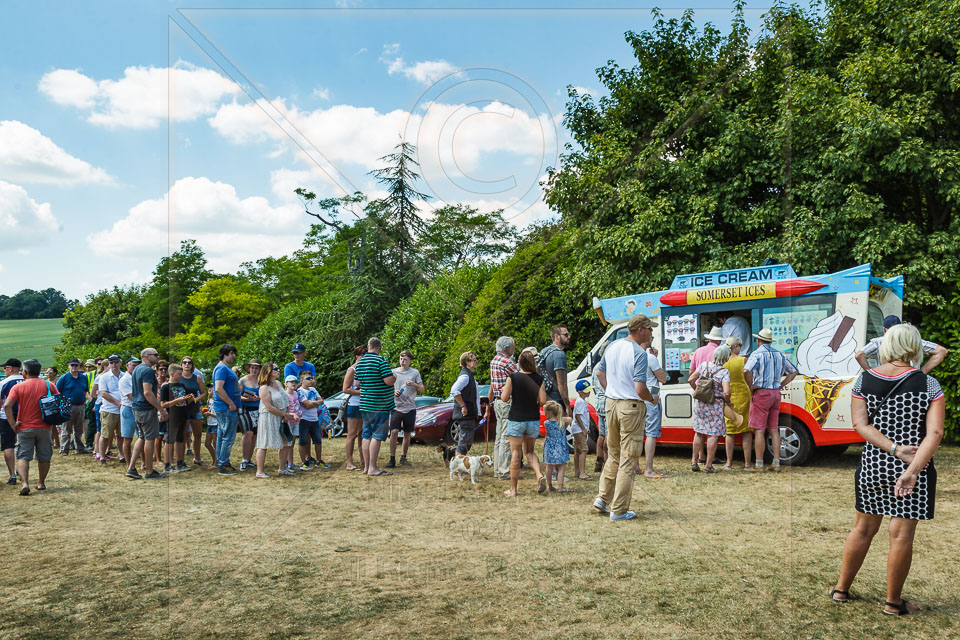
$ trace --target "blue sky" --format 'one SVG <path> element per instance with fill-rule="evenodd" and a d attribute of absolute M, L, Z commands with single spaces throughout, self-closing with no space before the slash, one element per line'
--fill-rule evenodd
<path fill-rule="evenodd" d="M 628 67 L 634 61 L 622 33 L 650 28 L 650 5 L 608 2 L 605 10 L 589 9 L 589 3 L 535 3 L 522 10 L 505 3 L 472 10 L 465 4 L 411 3 L 403 10 L 372 2 L 331 2 L 302 9 L 262 9 L 268 2 L 197 3 L 225 9 L 188 9 L 183 2 L 6 2 L 0 32 L 0 269 L 0 294 L 55 286 L 74 299 L 106 287 L 148 280 L 156 262 L 187 238 L 196 238 L 216 271 L 229 272 L 244 261 L 296 251 L 310 223 L 291 189 L 303 185 L 326 197 L 357 189 L 377 196 L 377 186 L 366 173 L 402 138 L 418 145 L 429 202 L 423 204 L 424 213 L 447 202 L 464 202 L 485 210 L 504 208 L 506 217 L 519 226 L 551 216 L 537 184 L 569 139 L 561 124 L 568 84 L 602 95 L 595 70 L 611 58 Z M 726 29 L 732 12 L 729 2 L 699 2 L 696 19 Z M 750 27 L 758 25 L 764 7 L 747 8 Z M 685 4 L 660 3 L 667 16 L 679 15 Z"/>

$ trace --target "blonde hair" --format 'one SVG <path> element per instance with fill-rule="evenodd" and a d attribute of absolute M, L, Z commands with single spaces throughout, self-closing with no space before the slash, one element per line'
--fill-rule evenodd
<path fill-rule="evenodd" d="M 917 366 L 922 362 L 923 354 L 923 343 L 918 329 L 910 323 L 902 323 L 887 330 L 883 337 L 879 351 L 880 363 L 886 363 L 898 360 Z"/>
<path fill-rule="evenodd" d="M 557 420 L 562 414 L 562 407 L 558 402 L 550 400 L 543 407 L 544 413 L 546 417 L 550 419 Z"/>
<path fill-rule="evenodd" d="M 466 363 L 475 359 L 475 355 L 472 351 L 468 351 L 461 354 L 459 361 L 461 367 L 466 368 Z"/>
<path fill-rule="evenodd" d="M 175 363 L 173 364 L 169 364 L 168 367 L 168 374 L 172 374 L 175 372 L 181 372 L 181 374 L 183 370 L 181 365 Z"/>
<path fill-rule="evenodd" d="M 735 336 L 731 336 L 726 339 L 726 346 L 731 348 L 738 346 L 742 346 L 742 341 L 739 337 Z"/>

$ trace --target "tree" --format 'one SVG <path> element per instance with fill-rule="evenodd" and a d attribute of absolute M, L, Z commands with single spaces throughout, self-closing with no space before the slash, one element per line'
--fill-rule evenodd
<path fill-rule="evenodd" d="M 947 302 L 942 285 L 960 266 L 960 126 L 955 69 L 960 42 L 957 14 L 948 5 L 890 0 L 830 1 L 822 15 L 792 6 L 773 7 L 754 46 L 750 46 L 739 8 L 728 36 L 709 25 L 698 31 L 691 12 L 667 21 L 658 12 L 652 32 L 626 33 L 638 64 L 628 70 L 610 62 L 597 72 L 610 94 L 595 101 L 572 90 L 564 121 L 581 148 L 568 147 L 559 168 L 548 175 L 547 202 L 583 231 L 572 284 L 602 296 L 666 287 L 675 273 L 757 265 L 769 257 L 792 264 L 799 274 L 828 272 L 871 261 L 877 275 L 907 274 L 906 315 L 923 314 Z"/>
<path fill-rule="evenodd" d="M 195 314 L 195 310 L 187 304 L 187 298 L 214 275 L 207 269 L 204 251 L 197 245 L 195 240 L 182 240 L 179 250 L 161 259 L 154 272 L 154 276 L 145 294 L 143 302 L 143 315 L 147 326 L 158 334 L 172 336 L 190 324 Z"/>
<path fill-rule="evenodd" d="M 68 301 L 62 292 L 53 288 L 48 288 L 42 291 L 35 291 L 31 289 L 24 289 L 13 296 L 0 296 L 0 319 L 24 319 L 57 318 L 62 317 L 66 310 L 74 305 L 77 301 Z"/>
<path fill-rule="evenodd" d="M 178 353 L 193 355 L 199 367 L 211 367 L 216 364 L 218 349 L 223 343 L 234 343 L 247 334 L 249 330 L 269 313 L 271 305 L 254 284 L 234 277 L 212 278 L 188 297 L 187 303 L 193 311 L 193 319 L 187 331 L 176 335 L 175 341 Z"/>
<path fill-rule="evenodd" d="M 70 354 L 84 345 L 97 345 L 118 343 L 139 334 L 142 320 L 141 311 L 146 288 L 135 285 L 123 288 L 117 287 L 102 290 L 88 296 L 83 304 L 78 304 L 64 313 L 65 332 L 61 339 L 62 354 Z"/>
<path fill-rule="evenodd" d="M 418 248 L 431 274 L 447 269 L 456 270 L 465 265 L 474 265 L 483 260 L 496 260 L 512 250 L 519 236 L 516 230 L 503 219 L 503 210 L 497 210 L 490 213 L 479 213 L 475 208 L 460 204 L 443 206 L 436 210 L 433 217 L 428 223 L 418 243 Z"/>
<path fill-rule="evenodd" d="M 397 266 L 402 269 L 411 258 L 410 252 L 415 244 L 415 238 L 426 229 L 414 200 L 429 200 L 428 195 L 417 190 L 414 184 L 421 178 L 417 171 L 419 164 L 415 159 L 416 147 L 402 140 L 395 148 L 394 152 L 380 158 L 387 166 L 369 172 L 388 190 L 388 196 L 377 203 L 377 210 L 392 231 L 397 250 Z"/>

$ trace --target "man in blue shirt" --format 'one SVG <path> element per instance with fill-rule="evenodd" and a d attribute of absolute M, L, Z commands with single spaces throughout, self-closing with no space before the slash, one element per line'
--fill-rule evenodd
<path fill-rule="evenodd" d="M 781 442 L 778 419 L 781 400 L 781 390 L 787 387 L 796 376 L 798 372 L 796 368 L 784 354 L 772 347 L 773 335 L 770 329 L 764 328 L 759 333 L 754 335 L 758 343 L 757 349 L 751 353 L 744 366 L 744 379 L 752 391 L 749 422 L 749 427 L 755 431 L 755 470 L 763 469 L 763 457 L 766 440 L 764 431 L 769 431 L 771 438 L 771 444 L 774 457 L 772 471 L 779 471 Z"/>
<path fill-rule="evenodd" d="M 219 351 L 219 362 L 214 369 L 213 374 L 214 388 L 213 407 L 217 417 L 217 434 L 216 447 L 217 463 L 220 475 L 236 475 L 236 471 L 230 463 L 230 456 L 237 432 L 238 418 L 238 406 L 241 402 L 240 397 L 239 379 L 232 369 L 237 353 L 236 348 L 230 344 L 223 344 Z"/>
<path fill-rule="evenodd" d="M 292 352 L 294 356 L 294 360 L 285 365 L 283 377 L 291 375 L 295 376 L 299 381 L 301 372 L 307 371 L 316 379 L 316 372 L 315 367 L 312 363 L 305 361 L 305 347 L 303 343 L 298 343 L 293 346 Z"/>
<path fill-rule="evenodd" d="M 62 436 L 60 454 L 64 456 L 68 455 L 72 436 L 77 455 L 88 453 L 83 444 L 84 428 L 84 414 L 86 400 L 90 397 L 87 377 L 80 371 L 81 361 L 73 357 L 69 362 L 69 371 L 58 379 L 56 385 L 60 393 L 70 398 L 71 406 L 71 418 L 63 424 L 61 431 Z"/>

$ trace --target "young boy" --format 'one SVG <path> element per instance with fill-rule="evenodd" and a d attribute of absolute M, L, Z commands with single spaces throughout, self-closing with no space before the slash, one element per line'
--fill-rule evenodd
<path fill-rule="evenodd" d="M 590 419 L 588 407 L 586 400 L 593 389 L 588 380 L 580 380 L 576 385 L 576 390 L 579 396 L 574 405 L 573 420 L 570 426 L 570 431 L 574 439 L 574 475 L 581 480 L 592 480 L 591 476 L 587 475 L 585 471 L 586 457 L 588 452 L 587 435 L 589 433 Z"/>
<path fill-rule="evenodd" d="M 171 364 L 168 368 L 168 381 L 160 387 L 160 405 L 168 411 L 167 429 L 165 436 L 164 469 L 165 473 L 178 473 L 192 470 L 184 462 L 185 446 L 185 435 L 187 423 L 187 411 L 186 388 L 181 384 L 182 368 L 179 364 Z M 176 459 L 175 467 L 171 462 Z"/>
<path fill-rule="evenodd" d="M 299 375 L 301 384 L 297 393 L 304 412 L 300 424 L 300 442 L 299 451 L 302 463 L 301 470 L 311 470 L 318 467 L 324 470 L 329 469 L 329 465 L 322 460 L 322 432 L 319 420 L 319 411 L 321 407 L 325 408 L 323 399 L 315 389 L 316 380 L 314 375 L 309 371 L 301 371 Z M 311 439 L 315 447 L 316 459 L 310 456 L 310 449 Z"/>
<path fill-rule="evenodd" d="M 298 377 L 292 374 L 286 376 L 284 380 L 285 386 L 285 390 L 288 396 L 288 412 L 294 415 L 294 420 L 288 423 L 291 432 L 294 439 L 300 438 L 300 426 L 303 414 L 303 408 L 299 399 L 298 390 L 300 385 Z M 282 461 L 285 455 L 286 462 L 285 469 L 288 473 L 282 475 L 293 475 L 294 471 L 298 469 L 293 463 L 293 440 L 290 440 L 289 445 L 280 451 Z"/>

